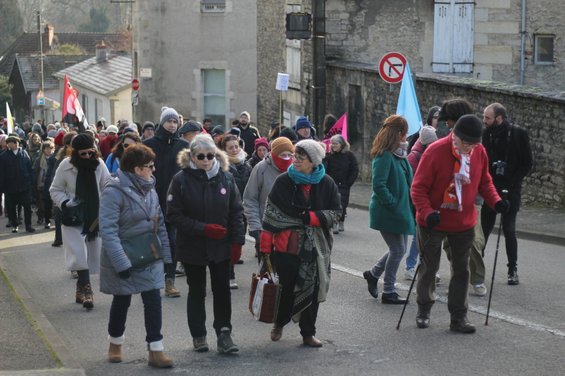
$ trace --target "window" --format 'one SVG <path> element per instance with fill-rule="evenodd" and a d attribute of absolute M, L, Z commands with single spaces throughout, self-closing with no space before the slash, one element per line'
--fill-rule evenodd
<path fill-rule="evenodd" d="M 543 35 L 539 34 L 534 36 L 534 64 L 554 64 L 554 35 Z"/>
<path fill-rule="evenodd" d="M 290 112 L 284 111 L 283 112 L 283 124 L 288 127 L 291 127 L 295 124 L 291 124 L 291 116 Z"/>
<path fill-rule="evenodd" d="M 434 37 L 432 71 L 439 73 L 471 73 L 473 70 L 473 45 L 474 23 L 474 3 L 467 0 L 436 0 L 434 11 Z"/>
<path fill-rule="evenodd" d="M 289 87 L 299 88 L 301 80 L 301 40 L 286 40 L 286 70 L 289 75 Z"/>
<path fill-rule="evenodd" d="M 201 7 L 201 12 L 204 13 L 224 13 L 225 11 L 226 3 L 225 5 L 225 0 L 202 0 L 200 1 Z"/>
<path fill-rule="evenodd" d="M 225 98 L 225 71 L 217 69 L 207 69 L 202 71 L 202 75 L 204 103 L 204 118 L 211 118 L 213 124 L 226 125 L 225 112 L 226 107 Z"/>

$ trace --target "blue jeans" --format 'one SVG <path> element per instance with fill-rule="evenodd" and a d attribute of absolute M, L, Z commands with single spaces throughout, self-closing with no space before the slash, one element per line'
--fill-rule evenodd
<path fill-rule="evenodd" d="M 419 250 L 418 245 L 416 240 L 416 236 L 413 236 L 408 256 L 406 258 L 406 270 L 411 269 L 415 269 L 418 263 L 419 255 Z"/>
<path fill-rule="evenodd" d="M 396 275 L 401 261 L 406 251 L 408 235 L 404 234 L 390 233 L 381 231 L 381 235 L 387 244 L 389 249 L 378 261 L 371 270 L 371 274 L 376 278 L 380 278 L 380 277 L 384 271 L 384 284 L 383 293 L 395 293 L 395 289 Z"/>
<path fill-rule="evenodd" d="M 161 333 L 162 321 L 162 312 L 160 291 L 156 289 L 140 293 L 144 306 L 144 311 L 146 335 L 146 343 L 161 341 L 163 337 Z M 108 332 L 111 337 L 120 337 L 124 334 L 127 314 L 131 301 L 131 295 L 114 295 L 110 311 L 110 316 L 108 326 Z"/>

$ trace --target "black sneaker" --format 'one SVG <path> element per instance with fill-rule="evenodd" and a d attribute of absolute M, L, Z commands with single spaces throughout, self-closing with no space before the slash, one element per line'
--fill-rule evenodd
<path fill-rule="evenodd" d="M 400 298 L 400 296 L 395 292 L 393 293 L 383 293 L 381 296 L 381 300 L 382 304 L 390 304 L 394 305 L 405 304 L 407 301 L 407 299 Z"/>
<path fill-rule="evenodd" d="M 363 274 L 364 279 L 366 279 L 368 286 L 368 290 L 372 297 L 377 298 L 378 298 L 378 278 L 373 277 L 370 271 L 365 271 Z"/>
<path fill-rule="evenodd" d="M 231 330 L 226 327 L 222 328 L 217 340 L 217 352 L 224 354 L 229 354 L 238 352 L 239 350 L 238 346 L 234 344 L 231 335 Z"/>
<path fill-rule="evenodd" d="M 13 226 L 12 231 L 12 233 L 18 233 L 19 229 L 20 228 L 16 225 L 17 226 Z"/>
<path fill-rule="evenodd" d="M 465 334 L 470 334 L 475 333 L 476 329 L 475 326 L 470 323 L 467 318 L 464 318 L 460 319 L 453 319 L 451 320 L 450 329 L 452 331 Z"/>
<path fill-rule="evenodd" d="M 30 233 L 34 233 L 36 231 L 35 228 L 34 228 L 30 226 L 26 226 L 26 232 Z"/>
<path fill-rule="evenodd" d="M 519 285 L 519 278 L 517 272 L 517 268 L 515 267 L 509 267 L 508 274 L 508 285 Z"/>
<path fill-rule="evenodd" d="M 416 318 L 416 323 L 418 328 L 428 328 L 430 324 L 430 309 L 424 308 L 425 307 L 419 305 L 418 308 L 418 312 Z"/>

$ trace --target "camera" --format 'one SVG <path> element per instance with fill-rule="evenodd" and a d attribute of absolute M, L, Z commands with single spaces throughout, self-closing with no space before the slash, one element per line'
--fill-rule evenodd
<path fill-rule="evenodd" d="M 504 161 L 499 161 L 501 160 L 494 162 L 493 161 L 492 166 L 494 170 L 494 175 L 499 176 L 504 176 L 505 170 L 507 163 Z"/>

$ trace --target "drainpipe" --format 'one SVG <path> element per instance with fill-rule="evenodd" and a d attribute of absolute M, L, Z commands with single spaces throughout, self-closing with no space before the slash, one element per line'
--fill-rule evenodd
<path fill-rule="evenodd" d="M 520 74 L 519 85 L 524 85 L 525 67 L 525 58 L 526 36 L 526 8 L 527 0 L 522 0 L 521 3 L 521 38 L 520 61 Z"/>
<path fill-rule="evenodd" d="M 313 0 L 312 4 L 313 24 L 313 82 L 312 86 L 313 96 L 313 112 L 311 121 L 313 122 L 320 136 L 322 122 L 326 109 L 325 103 L 326 89 L 325 85 L 326 81 L 325 43 L 325 36 L 326 32 L 325 23 L 325 4 L 326 0 Z"/>

